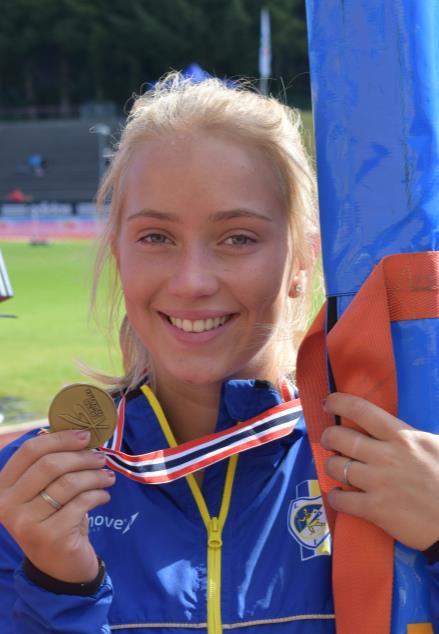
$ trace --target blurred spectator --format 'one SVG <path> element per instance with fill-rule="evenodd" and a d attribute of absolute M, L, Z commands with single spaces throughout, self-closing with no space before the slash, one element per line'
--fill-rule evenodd
<path fill-rule="evenodd" d="M 27 160 L 27 164 L 31 171 L 35 176 L 41 177 L 45 175 L 45 171 L 47 166 L 47 160 L 40 154 L 35 153 L 30 155 Z"/>
<path fill-rule="evenodd" d="M 24 192 L 18 188 L 15 188 L 8 193 L 7 198 L 8 201 L 11 202 L 19 203 L 28 202 L 31 200 L 31 197 L 24 194 Z"/>

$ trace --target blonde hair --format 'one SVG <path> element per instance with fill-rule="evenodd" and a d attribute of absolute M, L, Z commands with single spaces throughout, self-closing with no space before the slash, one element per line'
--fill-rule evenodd
<path fill-rule="evenodd" d="M 225 134 L 232 137 L 234 142 L 241 142 L 261 150 L 271 162 L 279 182 L 279 189 L 288 216 L 295 259 L 300 269 L 308 274 L 309 282 L 297 298 L 286 300 L 284 321 L 276 328 L 277 346 L 276 359 L 281 375 L 291 374 L 294 370 L 297 349 L 306 328 L 311 304 L 311 273 L 314 265 L 318 240 L 315 181 L 310 161 L 302 140 L 300 115 L 273 98 L 262 96 L 243 83 L 231 88 L 218 79 L 211 78 L 196 84 L 176 73 L 170 73 L 157 83 L 154 89 L 136 98 L 107 173 L 99 189 L 97 197 L 98 208 L 110 201 L 110 215 L 100 241 L 96 262 L 91 307 L 96 308 L 96 292 L 104 266 L 112 257 L 112 247 L 119 232 L 124 199 L 124 181 L 133 154 L 140 144 L 165 134 L 191 130 Z M 125 315 L 122 321 L 119 338 L 125 375 L 117 377 L 93 374 L 95 378 L 117 389 L 132 388 L 140 382 L 150 364 L 147 351 L 137 336 Z M 114 321 L 117 298 L 121 296 L 115 267 L 110 288 L 108 323 Z"/>

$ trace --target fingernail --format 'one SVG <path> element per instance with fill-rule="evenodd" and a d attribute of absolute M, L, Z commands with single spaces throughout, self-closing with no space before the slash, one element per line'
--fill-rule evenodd
<path fill-rule="evenodd" d="M 106 461 L 106 455 L 102 453 L 97 453 L 97 458 L 100 462 L 105 463 Z"/>
<path fill-rule="evenodd" d="M 326 407 L 327 400 L 325 397 L 321 402 L 323 410 L 326 411 L 328 411 Z"/>
<path fill-rule="evenodd" d="M 108 469 L 105 470 L 107 477 L 110 479 L 114 479 L 115 477 L 115 472 Z"/>
<path fill-rule="evenodd" d="M 90 438 L 90 433 L 87 429 L 87 431 L 75 431 L 75 436 L 76 434 L 77 439 L 82 440 L 89 440 Z"/>

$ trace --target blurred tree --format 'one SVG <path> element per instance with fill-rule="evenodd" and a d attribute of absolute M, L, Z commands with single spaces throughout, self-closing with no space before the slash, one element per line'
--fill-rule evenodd
<path fill-rule="evenodd" d="M 297 95 L 296 101 L 303 99 L 309 100 L 309 74 L 305 6 L 304 0 L 269 0 L 266 4 L 271 13 L 272 45 L 272 54 L 273 58 L 272 73 L 275 80 L 272 84 L 273 93 L 284 92 L 287 100 L 290 92 Z"/>
<path fill-rule="evenodd" d="M 170 0 L 38 0 L 3 0 L 0 27 L 0 105 L 58 105 L 60 112 L 68 113 L 71 105 L 91 100 L 112 100 L 122 107 L 133 92 L 139 92 L 144 84 L 152 82 L 171 68 L 182 69 L 192 62 L 197 62 L 210 73 L 222 77 L 248 76 L 256 79 L 258 75 L 259 23 L 261 5 L 270 9 L 272 29 L 272 92 L 280 92 L 285 84 L 287 99 L 290 92 L 307 92 L 308 73 L 304 0 Z"/>
<path fill-rule="evenodd" d="M 100 18 L 98 3 L 87 0 L 44 0 L 46 8 L 46 46 L 54 65 L 54 80 L 58 88 L 58 101 L 62 111 L 68 111 L 71 104 L 71 100 L 80 98 L 80 94 L 73 89 L 77 85 L 78 77 L 84 67 L 85 58 L 84 51 L 88 51 L 88 62 L 92 70 L 93 84 L 89 84 L 88 89 L 93 96 L 99 95 L 100 77 L 98 63 L 99 56 L 97 43 L 102 33 L 103 28 Z"/>
<path fill-rule="evenodd" d="M 35 57 L 41 44 L 41 34 L 38 28 L 38 21 L 28 18 L 38 11 L 38 0 L 21 0 L 17 3 L 13 0 L 5 0 L 2 9 L 2 19 L 0 23 L 0 71 L 1 101 L 6 102 L 12 84 L 14 92 L 21 95 L 21 105 L 34 105 L 36 96 L 35 83 Z"/>
<path fill-rule="evenodd" d="M 122 103 L 134 92 L 139 92 L 145 84 L 155 81 L 158 77 L 171 68 L 180 69 L 193 61 L 193 54 L 202 39 L 203 23 L 203 14 L 192 0 L 162 0 L 156 3 L 143 0 L 113 0 L 109 21 L 111 25 L 111 45 L 108 58 L 110 62 L 107 66 L 107 97 L 111 94 L 116 95 Z M 118 83 L 115 93 L 114 88 L 115 79 Z M 119 72 L 114 72 L 115 67 Z"/>
<path fill-rule="evenodd" d="M 230 77 L 243 75 L 252 78 L 258 78 L 258 61 L 260 30 L 260 9 L 264 6 L 270 10 L 271 24 L 272 71 L 273 79 L 271 88 L 274 93 L 285 93 L 284 97 L 288 99 L 289 91 L 302 93 L 307 99 L 309 92 L 309 73 L 307 55 L 307 44 L 304 0 L 230 0 L 226 3 L 221 0 L 198 0 L 198 5 L 203 6 L 206 22 L 207 35 L 201 53 L 200 61 L 207 69 L 220 76 L 224 74 Z"/>

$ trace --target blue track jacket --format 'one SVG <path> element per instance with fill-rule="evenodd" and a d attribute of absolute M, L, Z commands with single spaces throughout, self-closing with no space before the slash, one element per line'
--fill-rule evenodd
<path fill-rule="evenodd" d="M 117 482 L 111 489 L 111 503 L 93 511 L 89 517 L 90 538 L 98 554 L 106 563 L 108 574 L 95 596 L 84 597 L 51 594 L 28 580 L 21 569 L 22 552 L 0 525 L 0 634 L 41 634 L 51 632 L 70 634 L 124 633 L 174 634 L 193 631 L 214 634 L 231 629 L 248 634 L 334 634 L 335 628 L 331 590 L 330 540 L 304 424 L 302 419 L 290 435 L 238 455 L 234 474 L 230 467 L 231 458 L 206 468 L 200 503 L 186 478 L 162 485 L 144 485 L 117 474 Z M 216 431 L 252 417 L 281 402 L 280 394 L 268 384 L 257 381 L 227 381 L 223 387 Z M 150 403 L 139 389 L 127 397 L 123 452 L 137 454 L 162 449 L 169 444 Z M 439 613 L 439 567 L 431 567 L 433 607 Z M 218 517 L 224 526 L 219 540 L 212 548 L 210 531 Z M 23 437 L 5 448 L 0 455 L 1 467 L 23 441 Z M 204 520 L 199 506 L 205 504 Z"/>

